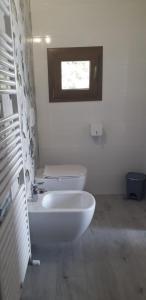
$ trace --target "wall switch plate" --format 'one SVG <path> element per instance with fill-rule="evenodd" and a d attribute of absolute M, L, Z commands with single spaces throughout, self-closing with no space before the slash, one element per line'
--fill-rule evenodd
<path fill-rule="evenodd" d="M 90 132 L 91 136 L 95 137 L 99 137 L 103 135 L 103 127 L 101 123 L 91 123 L 90 126 Z"/>

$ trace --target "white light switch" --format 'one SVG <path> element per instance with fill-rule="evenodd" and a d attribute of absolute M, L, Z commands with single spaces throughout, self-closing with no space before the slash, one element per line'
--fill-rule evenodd
<path fill-rule="evenodd" d="M 103 127 L 101 123 L 94 123 L 90 124 L 90 132 L 91 136 L 95 137 L 99 137 L 102 136 L 103 132 Z"/>

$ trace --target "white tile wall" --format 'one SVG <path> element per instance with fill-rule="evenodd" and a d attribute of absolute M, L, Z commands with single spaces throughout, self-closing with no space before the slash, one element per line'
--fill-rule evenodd
<path fill-rule="evenodd" d="M 146 163 L 146 138 L 145 134 L 146 130 L 146 39 L 146 20 L 145 16 L 146 6 L 146 0 L 117 0 L 73 0 L 46 0 L 40 1 L 31 0 L 33 31 L 33 35 L 50 35 L 52 40 L 50 47 L 104 45 L 103 74 L 103 102 L 49 104 L 48 95 L 47 66 L 46 47 L 44 43 L 34 45 L 34 55 L 36 90 L 36 96 L 38 116 L 39 143 L 40 149 L 40 161 L 41 165 L 48 163 L 81 163 L 87 166 L 88 170 L 88 174 L 87 189 L 93 192 L 100 193 L 120 193 L 124 191 L 124 175 L 128 170 L 145 171 Z M 104 137 L 97 142 L 92 139 L 89 134 L 89 123 L 93 121 L 103 122 L 104 128 Z"/>

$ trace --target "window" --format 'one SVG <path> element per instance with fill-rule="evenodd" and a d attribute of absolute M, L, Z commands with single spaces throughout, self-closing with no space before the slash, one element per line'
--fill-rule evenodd
<path fill-rule="evenodd" d="M 103 47 L 79 47 L 75 48 L 47 48 L 48 64 L 49 93 L 50 102 L 59 102 L 82 101 L 93 101 L 102 100 L 102 65 Z"/>

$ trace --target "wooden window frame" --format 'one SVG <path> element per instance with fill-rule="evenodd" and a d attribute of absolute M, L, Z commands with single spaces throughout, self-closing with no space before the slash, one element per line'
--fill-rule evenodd
<path fill-rule="evenodd" d="M 102 101 L 102 80 L 103 58 L 103 46 L 95 46 L 93 47 L 83 47 L 61 48 L 47 48 L 48 70 L 49 96 L 50 102 L 69 102 L 92 101 Z M 64 61 L 90 61 L 90 89 L 77 89 L 61 90 L 61 62 Z"/>

